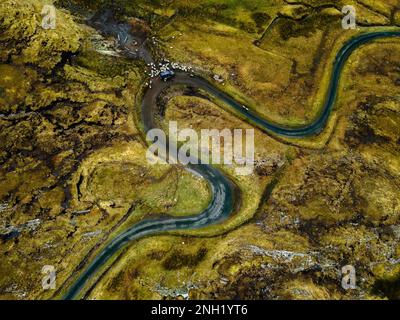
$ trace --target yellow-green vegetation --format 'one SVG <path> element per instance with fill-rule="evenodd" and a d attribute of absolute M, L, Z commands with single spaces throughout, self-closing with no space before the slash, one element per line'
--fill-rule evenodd
<path fill-rule="evenodd" d="M 193 17 L 208 17 L 219 21 L 223 21 L 226 24 L 242 28 L 252 33 L 262 33 L 264 29 L 271 21 L 271 15 L 275 14 L 277 10 L 277 5 L 282 2 L 278 0 L 178 0 L 171 1 L 165 0 L 156 1 L 140 0 L 101 0 L 97 1 L 85 0 L 75 0 L 71 2 L 76 2 L 84 6 L 89 9 L 95 9 L 113 6 L 119 8 L 124 8 L 124 12 L 129 16 L 138 16 L 147 20 L 153 28 L 158 28 L 163 26 L 169 22 L 175 15 Z M 58 0 L 57 2 L 68 6 L 71 0 Z"/>
<path fill-rule="evenodd" d="M 82 29 L 75 23 L 70 15 L 61 11 L 57 11 L 57 18 L 58 26 L 56 30 L 46 30 L 41 27 L 41 23 L 42 19 L 41 12 L 45 4 L 49 4 L 49 1 L 39 0 L 26 0 L 22 1 L 12 0 L 4 1 L 0 4 L 0 13 L 2 17 L 2 34 L 0 40 L 2 43 L 1 58 L 3 61 L 11 58 L 12 61 L 18 63 L 31 63 L 36 65 L 41 68 L 50 69 L 60 62 L 64 52 L 76 52 L 80 45 L 80 41 L 83 35 Z"/>
<path fill-rule="evenodd" d="M 400 125 L 399 94 L 400 40 L 378 40 L 362 47 L 352 55 L 343 71 L 337 104 L 327 129 L 321 136 L 306 141 L 279 139 L 255 129 L 256 165 L 252 176 L 238 176 L 234 166 L 218 166 L 239 186 L 241 197 L 235 212 L 227 221 L 202 230 L 184 231 L 140 239 L 116 255 L 94 280 L 99 280 L 89 293 L 89 298 L 118 299 L 190 298 L 211 299 L 398 299 L 400 295 L 400 163 L 399 159 Z M 110 240 L 145 217 L 190 215 L 198 213 L 208 205 L 211 195 L 206 182 L 189 174 L 182 167 L 165 165 L 150 166 L 145 158 L 146 147 L 133 120 L 143 81 L 144 65 L 140 61 L 103 55 L 95 50 L 91 40 L 96 31 L 82 24 L 66 10 L 58 10 L 57 31 L 40 28 L 42 5 L 48 2 L 37 0 L 5 0 L 0 5 L 0 276 L 0 297 L 6 299 L 58 298 L 87 264 Z M 151 48 L 154 53 L 191 66 L 217 86 L 267 118 L 286 125 L 307 123 L 317 114 L 322 104 L 335 55 L 344 42 L 358 33 L 400 25 L 398 1 L 265 0 L 176 0 L 172 1 L 118 0 L 111 7 L 119 7 L 118 15 L 136 16 L 147 22 L 157 40 Z M 174 119 L 180 127 L 196 129 L 246 129 L 252 127 L 227 110 L 226 106 L 201 91 L 181 89 L 169 93 L 164 114 L 157 120 L 164 126 Z M 346 4 L 356 5 L 359 29 L 346 31 L 340 29 L 341 7 Z M 349 264 L 356 267 L 358 289 L 346 291 L 341 287 L 340 269 Z M 57 270 L 57 292 L 42 291 L 42 265 L 54 265 Z M 55 2 L 68 8 L 71 2 L 81 4 L 84 12 L 110 6 L 111 1 L 61 0 Z"/>
<path fill-rule="evenodd" d="M 144 239 L 137 242 L 137 250 L 129 250 L 123 260 L 113 266 L 109 277 L 102 281 L 91 294 L 90 298 L 133 299 L 140 299 L 173 298 L 184 297 L 188 295 L 192 298 L 215 298 L 220 299 L 238 296 L 247 290 L 256 292 L 261 289 L 267 280 L 255 279 L 253 284 L 237 288 L 227 282 L 240 281 L 244 269 L 249 270 L 257 268 L 261 265 L 266 265 L 276 263 L 280 261 L 287 267 L 294 270 L 303 264 L 303 256 L 302 252 L 306 252 L 308 245 L 306 240 L 289 233 L 267 234 L 253 224 L 234 231 L 225 236 L 206 239 L 190 238 L 180 238 L 164 236 L 157 238 Z M 283 246 L 289 247 L 294 251 L 298 251 L 299 255 L 290 261 L 280 254 Z M 281 238 L 282 242 L 271 240 L 275 237 Z M 217 288 L 225 283 L 226 288 Z M 285 242 L 285 237 L 289 238 L 291 242 Z M 249 294 L 247 298 L 255 298 Z M 259 285 L 254 283 L 260 281 Z"/>
<path fill-rule="evenodd" d="M 134 202 L 141 211 L 154 215 L 158 214 L 185 215 L 195 214 L 206 208 L 210 200 L 210 196 L 207 183 L 203 179 L 194 177 L 179 167 L 167 165 L 149 165 L 146 158 L 146 148 L 138 142 L 130 142 L 102 149 L 86 159 L 82 164 L 80 169 L 76 172 L 73 180 L 75 187 L 72 191 L 73 198 L 72 203 L 83 206 L 87 206 L 96 203 L 103 208 L 106 208 L 109 213 L 122 208 L 126 211 Z M 196 189 L 196 198 L 191 194 Z"/>
<path fill-rule="evenodd" d="M 15 66 L 4 64 L 0 64 L 0 72 L 1 76 L 0 81 L 0 103 L 2 107 L 2 112 L 6 111 L 7 106 L 12 106 L 24 100 L 25 96 L 27 92 L 31 87 L 31 83 L 30 78 L 35 75 L 34 71 L 27 69 Z"/>
<path fill-rule="evenodd" d="M 228 24 L 223 20 L 207 15 L 179 15 L 166 27 L 162 29 L 160 35 L 170 59 L 186 63 L 194 66 L 209 76 L 217 75 L 226 82 L 219 86 L 234 96 L 240 98 L 249 106 L 265 117 L 280 123 L 292 125 L 308 123 L 316 116 L 322 105 L 326 89 L 326 83 L 332 63 L 336 53 L 343 43 L 356 34 L 360 30 L 344 32 L 341 26 L 342 15 L 341 8 L 344 3 L 338 1 L 310 2 L 310 6 L 305 6 L 304 2 L 285 4 L 279 1 L 268 2 L 266 6 L 253 6 L 273 18 L 260 37 L 237 25 Z M 394 11 L 395 4 L 388 5 L 378 1 L 381 5 L 378 9 L 377 13 L 356 2 L 346 3 L 356 6 L 358 20 L 363 26 L 390 25 L 389 19 L 380 13 L 379 8 L 383 7 Z"/>
<path fill-rule="evenodd" d="M 285 163 L 287 155 L 294 151 L 291 147 L 282 145 L 266 135 L 259 130 L 256 130 L 254 136 L 255 164 L 253 174 L 247 175 L 239 175 L 236 171 L 238 164 L 218 166 L 227 174 L 228 174 L 237 185 L 241 191 L 240 207 L 234 215 L 227 221 L 220 225 L 210 227 L 204 230 L 199 230 L 183 233 L 194 235 L 213 235 L 228 231 L 242 224 L 253 216 L 257 209 L 264 193 L 266 186 L 272 182 L 274 175 Z M 195 130 L 200 138 L 202 129 L 209 129 L 211 123 L 213 129 L 221 130 L 228 129 L 242 129 L 245 135 L 247 129 L 251 129 L 251 126 L 225 111 L 211 101 L 200 97 L 188 96 L 177 96 L 169 100 L 165 113 L 165 118 L 161 126 L 166 129 L 169 121 L 177 121 L 179 128 L 191 128 Z M 221 144 L 221 157 L 223 157 L 224 151 L 224 144 Z M 243 136 L 243 145 L 245 146 L 246 140 Z"/>
<path fill-rule="evenodd" d="M 264 188 L 275 175 L 276 186 L 265 189 L 266 201 L 253 220 L 241 227 L 224 235 L 203 239 L 195 237 L 163 236 L 140 240 L 118 261 L 91 293 L 90 298 L 123 299 L 189 298 L 352 299 L 399 298 L 399 187 L 397 182 L 399 173 L 398 88 L 399 40 L 380 40 L 359 49 L 350 59 L 343 72 L 335 119 L 320 151 L 297 147 L 288 148 L 256 130 L 256 143 L 257 159 L 264 159 L 275 152 L 286 163 L 279 172 L 276 166 L 264 168 L 260 172 L 267 172 L 268 179 L 263 180 L 258 169 L 255 176 L 248 180 L 255 186 L 264 180 Z M 290 91 L 276 95 L 275 99 L 267 96 L 260 98 L 261 104 L 270 117 L 290 123 L 308 121 L 321 105 L 333 57 L 342 44 L 355 33 L 340 34 L 337 28 L 327 32 L 325 16 L 339 17 L 337 9 L 311 13 L 307 26 L 302 26 L 303 20 L 294 22 L 298 27 L 281 29 L 294 32 L 284 41 L 276 26 L 270 26 L 271 36 L 263 35 L 261 48 L 285 58 L 297 68 L 297 77 L 293 77 Z M 234 63 L 243 67 L 249 61 L 258 72 L 266 61 L 254 58 L 258 56 L 249 36 L 231 25 L 209 20 L 176 17 L 170 29 L 164 28 L 161 33 L 171 58 L 191 64 L 208 74 L 229 75 Z M 200 93 L 185 96 L 185 92 L 178 92 L 166 107 L 165 120 L 177 120 L 181 127 L 209 128 L 210 123 L 217 128 L 248 128 L 245 124 L 222 111 Z M 361 12 L 365 12 L 365 24 L 390 24 L 384 16 L 394 10 L 395 3 L 379 2 L 376 13 L 366 7 L 372 4 L 362 1 Z M 355 265 L 357 271 L 358 289 L 346 292 L 341 287 L 340 269 L 347 264 Z M 244 198 L 257 199 L 258 187 L 244 189 L 246 178 L 239 180 L 230 168 L 222 167 L 224 171 L 229 173 L 241 188 Z M 236 84 L 242 97 L 257 99 L 227 77 L 224 87 L 229 93 Z M 300 9 L 285 7 L 281 13 L 291 19 L 306 15 Z M 279 118 L 274 112 L 281 100 L 293 99 L 286 104 L 292 108 Z M 245 202 L 234 218 L 220 226 L 220 231 L 242 214 L 246 207 Z M 277 84 L 287 69 L 285 65 L 277 79 Z M 332 3 L 309 2 L 314 6 Z M 293 106 L 298 100 L 303 107 Z M 305 100 L 297 93 L 302 91 Z M 243 35 L 241 42 L 238 34 Z"/>
<path fill-rule="evenodd" d="M 50 298 L 55 293 L 41 289 L 42 269 L 43 265 L 52 265 L 56 267 L 58 288 L 65 286 L 65 281 L 77 275 L 80 263 L 85 263 L 112 237 L 147 215 L 178 215 L 195 214 L 209 205 L 210 196 L 207 183 L 178 167 L 150 166 L 145 157 L 146 146 L 141 143 L 132 117 L 136 92 L 140 86 L 142 62 L 100 55 L 90 41 L 97 31 L 74 21 L 74 17 L 65 11 L 57 10 L 57 30 L 44 30 L 41 26 L 41 10 L 46 1 L 17 1 L 7 0 L 0 4 L 1 35 L 0 40 L 0 164 L 0 297 L 4 299 L 21 299 Z M 198 190 L 193 201 L 191 190 Z"/>

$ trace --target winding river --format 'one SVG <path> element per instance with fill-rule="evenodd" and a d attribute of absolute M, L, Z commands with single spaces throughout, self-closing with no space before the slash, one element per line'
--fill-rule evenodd
<path fill-rule="evenodd" d="M 176 77 L 167 83 L 160 80 L 153 81 L 153 86 L 145 91 L 141 107 L 141 116 L 145 132 L 155 128 L 154 115 L 156 111 L 156 101 L 158 96 L 168 87 L 179 84 L 183 84 L 206 90 L 210 94 L 227 104 L 244 118 L 264 131 L 287 137 L 305 137 L 319 134 L 325 127 L 337 98 L 340 76 L 347 59 L 356 49 L 365 44 L 377 39 L 392 37 L 400 37 L 400 31 L 380 31 L 376 32 L 364 33 L 353 38 L 342 47 L 336 56 L 333 67 L 329 85 L 326 94 L 325 101 L 317 118 L 307 125 L 294 127 L 289 127 L 270 122 L 262 118 L 255 112 L 245 109 L 243 105 L 227 94 L 217 88 L 207 80 L 197 76 L 193 77 L 183 72 L 177 72 Z M 210 165 L 200 164 L 198 165 L 189 165 L 187 169 L 201 176 L 208 181 L 212 195 L 212 199 L 207 209 L 197 215 L 178 218 L 160 218 L 143 220 L 122 233 L 110 241 L 83 271 L 69 288 L 63 298 L 68 299 L 76 299 L 80 297 L 85 286 L 88 282 L 119 250 L 136 240 L 147 236 L 159 234 L 167 231 L 186 230 L 200 228 L 223 222 L 235 211 L 235 186 L 231 180 L 220 171 Z M 124 28 L 113 28 L 119 39 L 128 39 Z"/>

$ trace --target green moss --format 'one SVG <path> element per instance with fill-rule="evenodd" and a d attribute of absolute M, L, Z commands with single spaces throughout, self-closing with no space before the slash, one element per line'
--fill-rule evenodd
<path fill-rule="evenodd" d="M 140 239 L 131 246 L 94 289 L 93 297 L 133 299 L 175 297 L 177 291 L 189 292 L 191 297 L 219 299 L 226 297 L 307 299 L 360 298 L 359 292 L 342 293 L 337 275 L 343 263 L 355 263 L 358 277 L 365 279 L 360 285 L 368 298 L 369 291 L 381 298 L 398 298 L 399 276 L 388 257 L 398 260 L 400 249 L 395 232 L 387 231 L 398 223 L 399 196 L 396 182 L 400 173 L 398 155 L 399 129 L 396 77 L 398 44 L 393 40 L 364 47 L 351 58 L 342 80 L 344 94 L 340 101 L 337 125 L 322 152 L 285 145 L 256 130 L 256 158 L 267 163 L 251 177 L 238 177 L 231 167 L 218 167 L 233 178 L 242 191 L 241 203 L 235 215 L 223 223 L 205 229 Z M 14 241 L 1 242 L 0 295 L 6 298 L 50 298 L 52 293 L 42 291 L 36 279 L 42 264 L 56 265 L 59 284 L 69 277 L 91 249 L 101 248 L 107 240 L 151 214 L 196 214 L 208 205 L 210 196 L 207 184 L 179 168 L 148 166 L 144 155 L 145 147 L 136 140 L 138 131 L 130 119 L 143 66 L 121 58 L 107 57 L 93 51 L 86 27 L 78 25 L 66 11 L 58 11 L 59 27 L 55 32 L 41 30 L 40 23 L 41 0 L 5 0 L 0 5 L 0 112 L 36 111 L 26 115 L 21 113 L 12 121 L 6 115 L 0 119 L 0 223 L 23 225 L 28 219 L 40 217 L 42 225 L 34 232 L 23 231 Z M 329 74 L 330 52 L 354 33 L 341 31 L 337 9 L 317 11 L 297 4 L 282 6 L 282 1 L 248 0 L 130 1 L 120 0 L 113 3 L 124 8 L 117 13 L 123 19 L 124 13 L 145 19 L 173 59 L 192 64 L 209 76 L 220 73 L 226 81 L 220 87 L 241 100 L 262 114 L 283 123 L 293 124 L 306 122 L 316 110 L 310 99 L 315 97 L 313 87 L 324 87 L 322 73 Z M 252 127 L 213 103 L 207 100 L 203 98 L 181 97 L 170 100 L 165 117 L 197 130 L 211 125 L 220 128 Z M 382 15 L 394 12 L 389 4 L 378 1 L 376 7 L 378 13 L 360 14 L 361 18 L 379 24 L 388 22 Z M 85 1 L 77 1 L 92 9 L 109 6 L 111 1 Z M 373 91 L 376 96 L 372 108 L 359 108 L 359 103 Z M 268 29 L 259 48 L 252 44 L 279 13 L 280 18 Z M 339 3 L 331 1 L 304 1 L 314 6 Z M 274 181 L 278 163 L 288 161 Z"/>
<path fill-rule="evenodd" d="M 279 29 L 280 35 L 283 40 L 287 40 L 291 38 L 302 37 L 309 37 L 315 34 L 316 30 L 318 29 L 320 30 L 326 28 L 327 25 L 332 25 L 332 28 L 335 28 L 335 24 L 338 25 L 340 21 L 337 16 L 325 14 L 317 14 L 308 16 L 300 22 L 294 20 L 288 19 L 277 19 L 276 23 Z"/>
<path fill-rule="evenodd" d="M 180 269 L 184 267 L 194 267 L 199 264 L 199 262 L 203 260 L 205 257 L 207 253 L 207 249 L 205 248 L 201 248 L 194 254 L 186 254 L 180 251 L 173 251 L 163 262 L 163 267 L 168 270 L 175 270 Z"/>
<path fill-rule="evenodd" d="M 77 65 L 90 70 L 94 72 L 107 78 L 113 78 L 118 76 L 122 76 L 126 75 L 130 71 L 139 72 L 139 67 L 143 67 L 140 62 L 132 61 L 121 57 L 117 59 L 114 57 L 103 55 L 89 48 L 88 48 L 76 57 L 76 61 Z"/>
<path fill-rule="evenodd" d="M 56 13 L 57 19 L 56 30 L 45 30 L 40 25 L 42 7 L 49 2 L 42 0 L 27 0 L 21 1 L 7 0 L 0 3 L 0 15 L 2 18 L 2 28 L 7 31 L 1 35 L 0 41 L 5 48 L 2 52 L 2 59 L 7 59 L 11 56 L 12 61 L 18 63 L 31 63 L 48 70 L 52 69 L 62 60 L 63 54 L 76 52 L 80 47 L 80 43 L 83 36 L 83 30 L 75 23 L 70 15 L 57 9 Z"/>
<path fill-rule="evenodd" d="M 0 64 L 0 112 L 7 113 L 11 111 L 15 111 L 18 107 L 18 106 L 22 105 L 26 97 L 37 77 L 36 73 L 32 69 L 19 66 L 8 65 L 4 64 Z"/>
<path fill-rule="evenodd" d="M 378 279 L 374 284 L 372 289 L 372 293 L 379 296 L 383 298 L 386 298 L 392 300 L 400 300 L 400 273 L 392 278 L 388 279 Z"/>

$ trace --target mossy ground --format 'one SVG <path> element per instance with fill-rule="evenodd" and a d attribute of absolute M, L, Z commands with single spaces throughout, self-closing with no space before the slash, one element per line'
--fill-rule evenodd
<path fill-rule="evenodd" d="M 276 177 L 278 181 L 269 193 L 264 205 L 251 222 L 225 235 L 205 239 L 162 236 L 138 241 L 105 277 L 91 294 L 91 298 L 122 298 L 126 299 L 191 297 L 224 299 L 228 298 L 315 299 L 396 298 L 399 254 L 398 243 L 399 206 L 398 169 L 397 91 L 398 71 L 398 40 L 384 40 L 364 47 L 352 56 L 343 73 L 335 119 L 321 150 L 287 147 L 256 131 L 256 149 L 261 160 L 274 153 L 284 162 L 283 171 L 274 166 L 260 170 L 270 178 L 264 180 L 260 177 L 250 179 L 253 185 L 260 185 L 255 181 L 263 181 L 263 189 Z M 293 124 L 309 121 L 321 105 L 324 94 L 316 90 L 325 87 L 321 83 L 337 50 L 354 32 L 344 36 L 335 28 L 327 33 L 322 19 L 321 25 L 314 23 L 324 15 L 336 16 L 335 10 L 310 14 L 308 27 L 299 21 L 285 42 L 279 32 L 279 24 L 270 27 L 271 35 L 264 35 L 260 47 L 269 50 L 264 52 L 252 45 L 253 36 L 231 26 L 204 19 L 176 18 L 170 28 L 163 28 L 162 35 L 171 58 L 190 63 L 210 75 L 218 73 L 226 77 L 225 89 L 249 102 L 247 95 L 261 102 L 270 118 Z M 245 125 L 201 96 L 196 97 L 186 96 L 173 98 L 167 107 L 165 118 L 195 129 L 207 128 L 211 122 L 217 128 L 241 128 Z M 297 68 L 297 77 L 283 66 L 278 77 L 271 77 L 271 82 L 279 87 L 282 76 L 287 76 L 291 94 L 280 93 L 275 99 L 249 93 L 243 85 L 245 71 L 239 72 L 232 65 L 253 65 L 261 74 L 260 84 L 268 83 L 267 78 L 283 56 Z M 352 263 L 357 269 L 358 288 L 352 292 L 341 289 L 341 267 Z M 388 23 L 388 19 L 381 15 L 391 13 L 393 6 L 382 4 L 382 14 L 368 13 L 364 22 Z M 253 190 L 238 182 L 244 192 L 243 197 L 256 200 L 258 187 Z M 232 70 L 242 77 L 239 85 L 228 76 Z M 258 68 L 267 56 L 272 66 Z M 251 87 L 258 86 L 254 79 L 246 79 Z M 291 109 L 278 105 L 286 99 L 293 99 L 285 104 Z M 272 86 L 262 91 L 273 92 Z M 267 51 L 276 52 L 276 59 Z"/>
<path fill-rule="evenodd" d="M 343 72 L 339 100 L 324 139 L 303 144 L 299 141 L 282 141 L 256 130 L 256 170 L 251 177 L 238 177 L 232 167 L 220 166 L 221 170 L 230 175 L 243 192 L 241 206 L 227 222 L 204 230 L 151 237 L 136 241 L 120 255 L 90 293 L 89 298 L 122 299 L 178 298 L 182 297 L 228 299 L 329 299 L 398 298 L 400 247 L 399 158 L 400 124 L 398 91 L 400 66 L 399 41 L 392 39 L 367 45 L 353 54 Z M 57 288 L 62 292 L 78 273 L 80 263 L 89 261 L 109 239 L 149 214 L 166 215 L 194 214 L 207 205 L 210 195 L 206 184 L 179 168 L 167 166 L 149 167 L 144 158 L 145 147 L 133 120 L 136 96 L 143 81 L 143 63 L 101 55 L 91 48 L 90 37 L 95 31 L 80 24 L 65 10 L 59 11 L 59 32 L 46 32 L 40 28 L 42 0 L 7 0 L 0 4 L 1 25 L 0 78 L 0 215 L 2 238 L 0 245 L 0 297 L 7 299 L 51 298 L 60 294 L 41 290 L 42 266 L 48 264 L 57 266 Z M 125 8 L 119 13 L 144 19 L 160 42 L 156 49 L 176 61 L 191 64 L 206 77 L 223 76 L 225 85 L 216 84 L 261 114 L 280 123 L 295 124 L 307 122 L 315 115 L 323 100 L 332 60 L 341 44 L 359 31 L 399 24 L 397 1 L 352 1 L 359 13 L 361 30 L 345 32 L 339 28 L 341 1 L 240 1 L 207 0 L 201 1 L 121 1 L 113 2 Z M 169 102 L 164 121 L 177 120 L 181 126 L 195 128 L 251 128 L 220 105 L 202 94 L 195 97 L 180 93 Z M 340 269 L 348 263 L 356 266 L 357 290 L 346 291 L 341 288 Z M 93 11 L 110 1 L 86 1 L 56 1 L 68 7 L 68 3 L 84 3 Z M 5 236 L 9 226 L 19 227 L 21 234 L 11 239 Z M 39 227 L 27 228 L 26 222 L 40 218 Z"/>
<path fill-rule="evenodd" d="M 95 51 L 90 40 L 96 32 L 88 27 L 76 23 L 71 15 L 63 11 L 57 11 L 57 32 L 42 30 L 40 13 L 45 1 L 4 1 L 0 6 L 1 28 L 7 31 L 1 35 L 0 86 L 0 137 L 0 175 L 1 231 L 0 296 L 5 299 L 50 298 L 55 292 L 41 290 L 41 270 L 44 265 L 53 265 L 57 270 L 58 288 L 72 275 L 76 274 L 78 265 L 118 232 L 148 215 L 179 215 L 194 214 L 208 206 L 210 196 L 207 183 L 189 174 L 181 168 L 166 166 L 150 166 L 145 158 L 146 147 L 142 142 L 133 121 L 133 112 L 135 97 L 141 82 L 141 62 L 101 55 Z M 34 228 L 26 227 L 27 223 L 39 218 L 39 225 Z M 17 237 L 12 237 L 12 228 L 19 229 Z M 197 190 L 197 197 L 193 200 L 191 190 Z"/>

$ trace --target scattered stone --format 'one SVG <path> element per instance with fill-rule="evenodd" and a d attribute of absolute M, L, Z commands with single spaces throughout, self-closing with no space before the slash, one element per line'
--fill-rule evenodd
<path fill-rule="evenodd" d="M 93 238 L 101 234 L 102 234 L 102 230 L 96 230 L 96 231 L 85 233 L 82 235 L 82 238 Z"/>
<path fill-rule="evenodd" d="M 216 74 L 213 76 L 213 78 L 214 80 L 220 83 L 223 83 L 224 81 L 224 79 L 220 76 Z"/>

